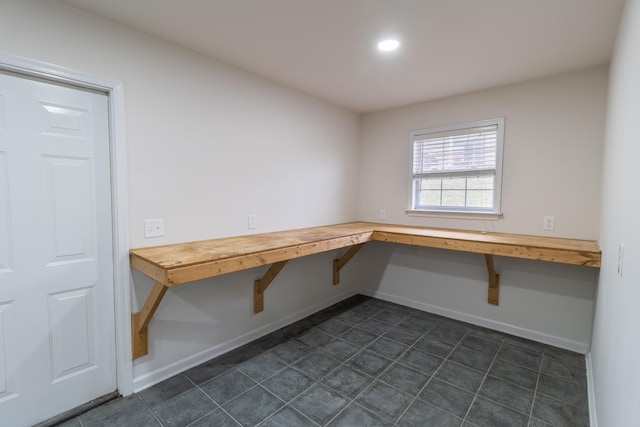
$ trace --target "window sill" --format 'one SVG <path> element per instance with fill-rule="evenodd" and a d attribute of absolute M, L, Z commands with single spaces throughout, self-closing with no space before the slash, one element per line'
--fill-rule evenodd
<path fill-rule="evenodd" d="M 443 211 L 407 210 L 404 212 L 409 216 L 443 218 L 462 219 L 485 220 L 492 220 L 496 221 L 504 217 L 502 213 L 480 212 L 456 211 Z"/>

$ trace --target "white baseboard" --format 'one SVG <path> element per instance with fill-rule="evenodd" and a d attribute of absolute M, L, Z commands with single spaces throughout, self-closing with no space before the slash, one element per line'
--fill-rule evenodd
<path fill-rule="evenodd" d="M 352 289 L 344 293 L 295 313 L 271 323 L 262 326 L 225 342 L 221 343 L 172 363 L 154 371 L 146 373 L 134 378 L 133 387 L 133 392 L 139 392 L 173 376 L 192 368 L 230 351 L 264 336 L 281 328 L 304 318 L 321 310 L 350 297 L 362 292 L 358 289 Z"/>
<path fill-rule="evenodd" d="M 588 402 L 589 409 L 590 427 L 597 427 L 597 419 L 596 404 L 593 372 L 591 352 L 589 351 L 586 355 L 586 366 L 587 380 Z"/>
<path fill-rule="evenodd" d="M 583 354 L 587 352 L 588 344 L 557 337 L 496 321 L 424 303 L 382 292 L 373 291 L 365 288 L 356 288 L 308 308 L 224 342 L 184 358 L 154 371 L 146 373 L 134 378 L 133 385 L 134 392 L 139 392 L 164 380 L 230 351 L 295 322 L 354 295 L 359 294 L 365 295 L 461 321 L 503 332 Z M 595 414 L 595 403 L 592 407 L 592 398 L 589 394 L 590 414 Z M 590 394 L 593 387 L 589 383 Z M 591 365 L 587 365 L 588 370 Z M 592 422 L 592 427 L 596 425 Z"/>
<path fill-rule="evenodd" d="M 427 304 L 395 295 L 363 288 L 360 288 L 359 293 L 376 298 L 399 304 L 431 313 L 495 330 L 531 340 L 561 348 L 582 354 L 586 354 L 588 348 L 588 344 L 550 335 L 485 318 L 456 311 L 438 306 Z"/>

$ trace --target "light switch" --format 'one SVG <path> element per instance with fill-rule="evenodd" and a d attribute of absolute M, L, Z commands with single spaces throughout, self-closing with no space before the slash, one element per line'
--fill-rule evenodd
<path fill-rule="evenodd" d="M 164 236 L 164 219 L 144 219 L 144 237 L 146 238 L 159 237 Z"/>
<path fill-rule="evenodd" d="M 256 229 L 257 227 L 257 218 L 256 214 L 249 214 L 248 217 L 248 228 L 251 229 Z"/>

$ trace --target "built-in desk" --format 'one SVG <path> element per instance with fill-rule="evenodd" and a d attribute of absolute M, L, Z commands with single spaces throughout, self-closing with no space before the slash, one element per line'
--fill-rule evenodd
<path fill-rule="evenodd" d="M 488 270 L 489 304 L 499 304 L 499 277 L 494 268 L 493 255 L 537 260 L 595 267 L 600 267 L 601 252 L 597 242 L 593 241 L 512 234 L 483 232 L 359 222 L 216 239 L 130 250 L 131 267 L 154 279 L 154 285 L 145 303 L 139 312 L 132 314 L 132 338 L 134 359 L 148 353 L 147 334 L 149 322 L 169 287 L 215 276 L 265 265 L 271 265 L 263 277 L 254 282 L 254 312 L 263 311 L 265 290 L 290 259 L 343 248 L 349 248 L 342 256 L 333 262 L 333 284 L 339 284 L 339 272 L 367 241 L 380 241 L 477 253 L 484 255 Z"/>

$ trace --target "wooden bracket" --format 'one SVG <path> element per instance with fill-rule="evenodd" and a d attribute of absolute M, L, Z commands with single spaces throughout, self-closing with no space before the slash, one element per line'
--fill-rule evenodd
<path fill-rule="evenodd" d="M 132 314 L 131 322 L 132 332 L 132 354 L 134 359 L 148 354 L 148 325 L 152 317 L 159 305 L 168 288 L 168 287 L 161 283 L 156 281 L 145 302 L 145 303 L 140 311 Z"/>
<path fill-rule="evenodd" d="M 487 266 L 489 278 L 488 281 L 488 303 L 494 305 L 499 305 L 499 286 L 500 282 L 499 280 L 500 276 L 496 273 L 492 255 L 488 254 L 484 254 Z"/>
<path fill-rule="evenodd" d="M 254 281 L 254 313 L 258 313 L 264 311 L 264 292 L 271 283 L 284 267 L 287 264 L 288 260 L 277 262 L 271 265 L 267 272 L 266 272 L 262 278 Z"/>
<path fill-rule="evenodd" d="M 358 244 L 350 247 L 348 251 L 340 258 L 333 261 L 333 285 L 336 285 L 340 283 L 340 278 L 339 274 L 341 269 L 357 254 L 364 245 L 364 243 Z"/>

